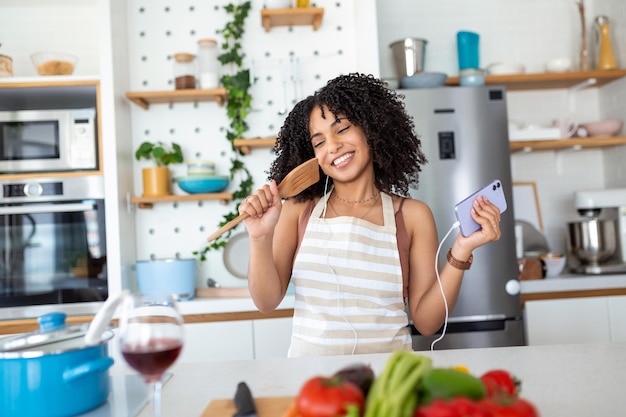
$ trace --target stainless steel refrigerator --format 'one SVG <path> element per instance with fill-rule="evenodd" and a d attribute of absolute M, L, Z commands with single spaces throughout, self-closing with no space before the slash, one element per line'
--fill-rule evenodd
<path fill-rule="evenodd" d="M 453 209 L 456 204 L 494 179 L 501 179 L 508 205 L 501 219 L 502 238 L 475 250 L 473 266 L 465 272 L 458 302 L 451 312 L 445 337 L 435 345 L 436 349 L 508 346 L 525 344 L 519 288 L 515 243 L 509 144 L 507 123 L 506 91 L 500 86 L 479 87 L 448 87 L 397 90 L 404 96 L 407 111 L 414 119 L 416 132 L 422 141 L 423 149 L 429 161 L 423 168 L 417 189 L 411 191 L 412 196 L 427 203 L 434 214 L 440 241 L 456 220 Z M 413 327 L 413 349 L 427 350 L 440 333 L 430 337 L 421 336 Z M 454 230 L 441 247 L 440 262 L 445 262 L 447 249 L 451 246 L 458 230 Z"/>

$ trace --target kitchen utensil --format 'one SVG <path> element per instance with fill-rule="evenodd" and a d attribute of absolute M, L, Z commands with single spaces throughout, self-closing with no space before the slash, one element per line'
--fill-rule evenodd
<path fill-rule="evenodd" d="M 245 382 L 240 382 L 237 387 L 236 392 L 234 397 L 234 401 L 237 411 L 232 417 L 257 417 L 256 408 L 255 402 L 251 392 L 248 386 Z"/>
<path fill-rule="evenodd" d="M 178 310 L 174 297 L 170 294 L 152 294 L 146 295 L 135 294 L 124 297 L 121 308 L 119 324 L 119 344 L 122 355 L 129 366 L 141 375 L 146 383 L 153 387 L 153 417 L 161 417 L 161 390 L 164 380 L 165 371 L 176 361 L 183 347 L 183 319 Z"/>
<path fill-rule="evenodd" d="M 188 175 L 190 176 L 180 177 L 176 179 L 177 184 L 182 190 L 191 194 L 196 194 L 220 192 L 224 190 L 229 184 L 229 176 L 209 175 Z"/>
<path fill-rule="evenodd" d="M 443 73 L 435 72 L 422 72 L 420 73 L 405 77 L 399 80 L 399 87 L 404 89 L 411 88 L 429 88 L 441 86 L 445 85 L 447 78 L 447 74 Z"/>
<path fill-rule="evenodd" d="M 143 294 L 170 293 L 174 295 L 178 301 L 187 301 L 194 298 L 196 283 L 196 272 L 197 262 L 195 258 L 185 259 L 168 258 L 144 261 L 138 261 L 136 264 L 137 280 L 139 291 Z"/>
<path fill-rule="evenodd" d="M 596 60 L 597 64 L 597 69 L 604 70 L 616 69 L 617 65 L 611 42 L 610 27 L 608 17 L 604 16 L 597 16 L 595 20 L 595 27 L 596 35 L 595 39 L 596 43 L 596 50 L 598 55 Z"/>
<path fill-rule="evenodd" d="M 68 417 L 84 413 L 104 403 L 109 395 L 110 385 L 108 371 L 114 360 L 108 356 L 108 342 L 113 336 L 113 332 L 108 330 L 103 333 L 99 342 L 93 346 L 86 346 L 84 337 L 88 327 L 84 325 L 65 325 L 65 313 L 49 313 L 38 318 L 40 329 L 36 332 L 5 338 L 0 341 L 0 416 L 38 417 Z"/>
<path fill-rule="evenodd" d="M 101 342 L 103 332 L 109 325 L 113 317 L 115 310 L 124 297 L 131 293 L 127 290 L 123 290 L 116 296 L 107 298 L 103 305 L 99 310 L 89 326 L 85 335 L 85 344 L 88 346 L 94 346 Z"/>
<path fill-rule="evenodd" d="M 622 129 L 623 125 L 623 121 L 615 119 L 613 120 L 604 120 L 592 122 L 580 123 L 578 131 L 578 135 L 582 137 L 593 136 L 613 136 L 618 134 Z"/>
<path fill-rule="evenodd" d="M 79 59 L 75 56 L 70 54 L 55 52 L 41 52 L 39 53 L 35 53 L 31 55 L 31 59 L 39 75 L 45 76 L 58 75 L 72 75 Z"/>
<path fill-rule="evenodd" d="M 591 218 L 567 223 L 567 236 L 569 249 L 572 254 L 583 264 L 597 265 L 609 259 L 614 253 L 616 249 L 616 228 L 615 221 L 611 220 L 600 220 L 596 218 Z"/>
<path fill-rule="evenodd" d="M 459 70 L 470 69 L 476 69 L 480 68 L 479 61 L 479 42 L 480 36 L 476 33 L 468 31 L 459 31 L 457 34 L 457 50 Z"/>
<path fill-rule="evenodd" d="M 225 267 L 231 274 L 238 278 L 247 279 L 247 272 L 249 257 L 249 238 L 247 232 L 243 232 L 230 237 L 224 248 L 223 257 Z"/>
<path fill-rule="evenodd" d="M 319 181 L 320 176 L 318 163 L 316 158 L 312 158 L 298 166 L 288 173 L 278 186 L 278 188 L 281 198 L 289 198 L 297 195 L 312 185 Z M 244 213 L 229 222 L 208 237 L 208 242 L 212 241 L 231 229 L 249 216 L 247 213 Z"/>
<path fill-rule="evenodd" d="M 426 39 L 416 38 L 405 38 L 400 40 L 395 41 L 390 44 L 392 51 L 397 77 L 399 79 L 416 74 L 424 70 L 425 58 L 425 51 L 427 43 Z"/>

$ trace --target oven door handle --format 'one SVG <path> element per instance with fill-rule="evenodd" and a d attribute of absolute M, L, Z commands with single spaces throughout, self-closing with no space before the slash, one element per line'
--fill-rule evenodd
<path fill-rule="evenodd" d="M 93 203 L 70 203 L 68 204 L 59 204 L 31 205 L 12 206 L 0 207 L 0 215 L 28 214 L 43 213 L 77 212 L 80 212 L 94 210 L 95 208 Z"/>

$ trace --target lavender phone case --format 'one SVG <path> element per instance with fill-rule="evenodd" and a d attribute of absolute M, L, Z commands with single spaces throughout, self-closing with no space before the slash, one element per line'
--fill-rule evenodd
<path fill-rule="evenodd" d="M 484 196 L 492 203 L 499 208 L 502 214 L 507 209 L 507 205 L 501 181 L 495 178 L 490 184 L 479 190 L 460 202 L 455 207 L 455 215 L 460 224 L 460 228 L 462 235 L 466 237 L 481 228 L 481 226 L 473 220 L 470 214 L 474 200 L 480 195 Z"/>

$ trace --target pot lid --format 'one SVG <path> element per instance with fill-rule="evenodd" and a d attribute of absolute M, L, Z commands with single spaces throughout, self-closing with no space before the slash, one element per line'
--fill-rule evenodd
<path fill-rule="evenodd" d="M 88 329 L 88 325 L 68 325 L 65 323 L 66 317 L 66 313 L 51 313 L 40 316 L 37 320 L 41 329 L 30 333 L 0 339 L 0 352 L 11 352 L 27 350 L 32 348 L 77 338 L 84 337 Z"/>

